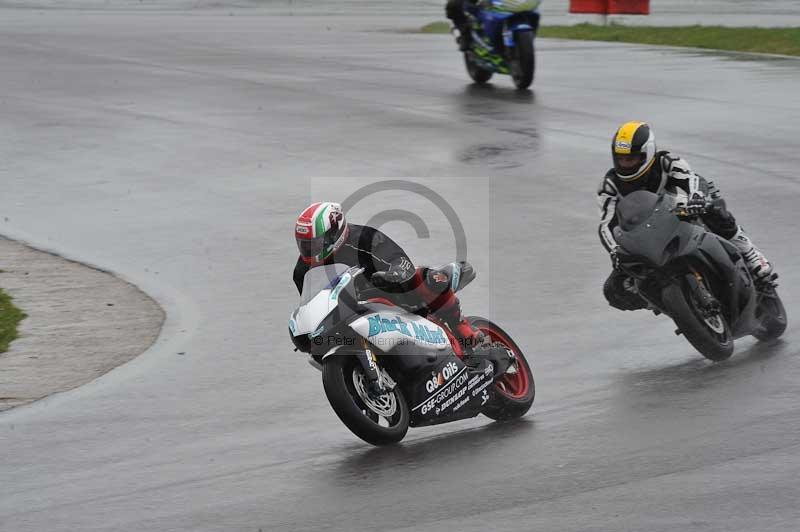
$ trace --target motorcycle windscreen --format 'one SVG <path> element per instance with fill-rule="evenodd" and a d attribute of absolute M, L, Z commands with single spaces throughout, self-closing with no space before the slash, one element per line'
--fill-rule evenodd
<path fill-rule="evenodd" d="M 615 234 L 616 242 L 630 255 L 641 257 L 646 259 L 655 265 L 661 266 L 668 261 L 671 255 L 667 250 L 676 247 L 672 243 L 678 232 L 681 225 L 680 219 L 674 214 L 675 200 L 668 195 L 659 195 L 646 191 L 636 191 L 622 198 L 617 205 L 617 217 L 619 224 L 619 230 Z"/>
<path fill-rule="evenodd" d="M 313 268 L 305 274 L 300 304 L 290 320 L 290 327 L 294 335 L 314 333 L 322 322 L 338 304 L 338 295 L 341 289 L 339 285 L 350 281 L 344 278 L 349 267 L 342 264 L 333 264 Z"/>

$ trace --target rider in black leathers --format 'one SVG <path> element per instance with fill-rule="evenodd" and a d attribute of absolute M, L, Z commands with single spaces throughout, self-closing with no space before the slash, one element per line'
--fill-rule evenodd
<path fill-rule="evenodd" d="M 469 22 L 464 10 L 466 3 L 475 3 L 475 0 L 448 0 L 445 7 L 446 16 L 451 20 L 458 31 L 459 35 L 458 40 L 460 51 L 468 51 L 471 40 L 471 30 Z"/>
<path fill-rule="evenodd" d="M 294 269 L 293 278 L 298 290 L 302 293 L 304 275 L 309 269 L 323 264 L 336 263 L 366 268 L 364 274 L 373 284 L 390 292 L 408 309 L 423 315 L 431 311 L 449 327 L 458 341 L 468 348 L 483 342 L 483 335 L 472 327 L 462 316 L 460 303 L 451 286 L 451 280 L 446 272 L 432 268 L 416 268 L 404 250 L 389 237 L 375 228 L 347 223 L 340 205 L 329 202 L 319 202 L 311 205 L 302 212 L 295 225 L 295 235 L 300 254 Z M 462 267 L 472 268 L 467 264 L 462 262 Z"/>

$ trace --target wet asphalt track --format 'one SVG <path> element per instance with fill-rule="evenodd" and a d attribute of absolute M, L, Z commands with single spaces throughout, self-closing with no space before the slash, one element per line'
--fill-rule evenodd
<path fill-rule="evenodd" d="M 800 524 L 800 335 L 792 324 L 781 342 L 768 346 L 742 339 L 730 362 L 708 364 L 661 318 L 607 309 L 599 289 L 609 264 L 596 236 L 595 188 L 608 163 L 607 145 L 614 126 L 631 117 L 652 121 L 663 145 L 675 147 L 704 175 L 716 178 L 734 210 L 777 265 L 790 318 L 800 315 L 800 261 L 797 257 L 800 60 L 757 59 L 635 46 L 542 41 L 535 91 L 519 94 L 504 77 L 485 89 L 469 85 L 449 38 L 349 31 L 360 23 L 309 17 L 249 17 L 210 12 L 158 14 L 38 12 L 5 10 L 0 18 L 0 233 L 20 237 L 118 272 L 158 298 L 169 315 L 161 340 L 145 355 L 78 390 L 0 415 L 0 531 L 504 530 L 791 531 Z M 285 320 L 296 298 L 289 276 L 294 255 L 292 218 L 314 195 L 343 193 L 381 177 L 418 178 L 451 202 L 463 220 L 480 280 L 463 294 L 467 308 L 489 314 L 512 333 L 534 361 L 538 392 L 534 410 L 521 422 L 501 427 L 483 418 L 410 432 L 402 446 L 375 450 L 356 439 L 337 420 L 326 403 L 318 373 L 290 349 Z M 431 239 L 415 239 L 409 227 L 396 221 L 386 225 L 421 263 L 447 260 L 454 252 L 451 231 L 424 199 L 400 191 L 353 209 L 363 221 L 378 207 L 407 208 L 429 222 Z M 345 176 L 336 189 L 325 176 Z"/>

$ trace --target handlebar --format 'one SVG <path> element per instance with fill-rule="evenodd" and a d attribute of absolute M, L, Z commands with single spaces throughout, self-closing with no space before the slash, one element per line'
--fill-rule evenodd
<path fill-rule="evenodd" d="M 687 205 L 678 205 L 674 210 L 675 215 L 681 218 L 693 218 L 701 216 L 706 213 L 713 203 L 710 202 L 705 202 L 701 212 L 695 212 L 693 213 L 689 212 Z"/>

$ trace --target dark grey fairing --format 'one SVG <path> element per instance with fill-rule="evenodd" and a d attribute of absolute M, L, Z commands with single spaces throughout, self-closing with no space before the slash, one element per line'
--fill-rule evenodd
<path fill-rule="evenodd" d="M 625 272 L 638 279 L 638 286 L 649 300 L 660 307 L 660 289 L 667 284 L 682 279 L 684 275 L 696 271 L 700 272 L 710 281 L 712 290 L 723 306 L 723 311 L 735 338 L 750 334 L 755 325 L 756 293 L 752 278 L 736 248 L 730 243 L 708 231 L 704 226 L 678 218 L 676 201 L 670 195 L 641 191 L 637 191 L 621 198 L 617 206 L 619 225 L 615 230 L 615 238 L 621 249 L 621 265 Z"/>

